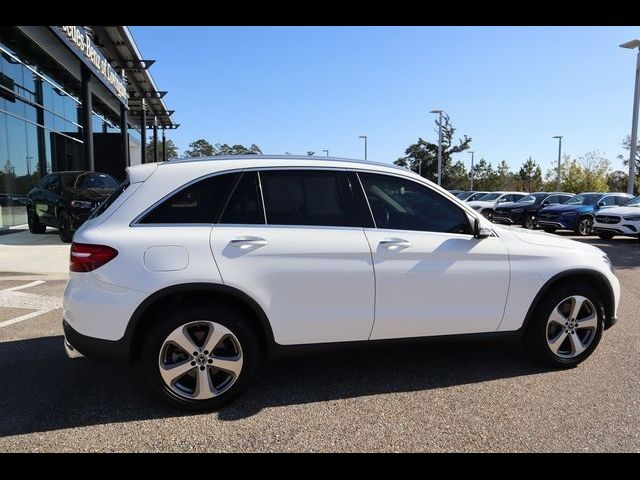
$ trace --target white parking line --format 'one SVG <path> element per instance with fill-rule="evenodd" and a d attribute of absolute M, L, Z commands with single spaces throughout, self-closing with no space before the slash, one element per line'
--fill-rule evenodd
<path fill-rule="evenodd" d="M 39 285 L 45 283 L 45 281 L 43 280 L 37 280 L 26 284 L 13 287 L 0 290 L 0 291 L 4 292 L 15 291 Z"/>
<path fill-rule="evenodd" d="M 0 323 L 0 328 L 1 328 L 29 319 L 52 311 L 56 309 L 50 309 L 48 310 L 40 310 L 23 315 Z"/>

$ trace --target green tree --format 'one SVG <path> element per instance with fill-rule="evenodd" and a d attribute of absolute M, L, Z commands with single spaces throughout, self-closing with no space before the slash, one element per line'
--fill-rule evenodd
<path fill-rule="evenodd" d="M 618 159 L 623 160 L 623 164 L 628 167 L 629 163 L 629 154 L 631 142 L 631 138 L 629 134 L 623 139 L 622 144 L 623 148 L 628 152 L 624 155 L 618 155 Z M 636 147 L 636 172 L 640 171 L 640 141 Z"/>
<path fill-rule="evenodd" d="M 513 174 L 507 162 L 503 159 L 498 166 L 496 170 L 497 184 L 499 190 L 508 190 L 515 189 Z"/>
<path fill-rule="evenodd" d="M 611 167 L 610 161 L 599 152 L 596 150 L 587 152 L 578 158 L 578 162 L 582 166 L 583 174 L 583 191 L 607 191 L 608 187 L 607 180 Z"/>
<path fill-rule="evenodd" d="M 421 175 L 426 178 L 433 181 L 437 181 L 437 171 L 438 143 L 429 142 L 419 137 L 417 143 L 410 145 L 405 151 L 405 155 L 397 159 L 394 164 L 410 169 L 415 172 L 421 171 Z M 464 135 L 464 139 L 458 139 L 458 143 L 454 145 L 453 138 L 456 130 L 451 123 L 448 115 L 443 114 L 442 119 L 442 162 L 443 184 L 446 184 L 445 174 L 450 171 L 449 167 L 452 163 L 452 156 L 453 154 L 462 152 L 470 148 L 471 138 Z M 436 132 L 438 132 L 439 119 L 435 119 Z"/>
<path fill-rule="evenodd" d="M 534 161 L 532 157 L 529 157 L 523 164 L 519 172 L 519 178 L 522 180 L 524 189 L 529 192 L 534 192 L 539 190 L 542 185 L 542 172 L 540 166 Z"/>
<path fill-rule="evenodd" d="M 485 190 L 489 191 L 497 189 L 498 181 L 498 176 L 491 163 L 486 161 L 483 157 L 473 166 L 474 190 Z"/>
<path fill-rule="evenodd" d="M 609 174 L 607 178 L 608 190 L 611 192 L 626 192 L 627 188 L 628 179 L 628 175 L 626 172 L 618 170 L 613 172 Z"/>
<path fill-rule="evenodd" d="M 194 141 L 189 144 L 189 149 L 184 152 L 184 157 L 188 158 L 195 157 L 200 157 L 215 156 L 215 149 L 213 145 L 204 139 L 199 139 Z"/>
<path fill-rule="evenodd" d="M 261 148 L 254 144 L 251 144 L 251 146 L 247 147 L 238 144 L 231 146 L 225 143 L 225 144 L 216 143 L 214 149 L 214 155 L 235 155 L 258 154 L 262 154 Z"/>
<path fill-rule="evenodd" d="M 171 139 L 166 139 L 167 151 L 167 160 L 178 158 L 178 151 L 176 146 Z M 148 141 L 146 147 L 146 154 L 147 162 L 152 162 L 154 157 L 153 141 L 153 137 L 151 136 Z M 158 142 L 158 161 L 162 161 L 164 157 L 163 156 L 163 151 L 162 142 L 160 139 Z"/>
<path fill-rule="evenodd" d="M 469 188 L 469 181 L 470 181 L 468 172 L 463 162 L 459 160 L 454 163 L 449 165 L 448 165 L 446 170 L 443 174 L 443 187 L 449 189 L 458 189 L 465 190 Z"/>

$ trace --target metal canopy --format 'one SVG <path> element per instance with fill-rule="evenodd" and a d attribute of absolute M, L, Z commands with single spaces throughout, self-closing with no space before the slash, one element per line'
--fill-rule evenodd
<path fill-rule="evenodd" d="M 139 125 L 140 117 L 135 115 L 142 107 L 141 99 L 144 99 L 147 113 L 147 125 L 153 125 L 153 116 L 157 117 L 158 127 L 175 128 L 171 115 L 174 111 L 168 110 L 163 98 L 168 92 L 158 89 L 148 67 L 156 61 L 143 58 L 127 26 L 92 26 L 94 41 L 101 49 L 113 67 L 119 70 L 124 69 L 127 80 L 127 89 L 129 96 L 129 106 L 131 110 L 130 123 L 135 123 Z"/>

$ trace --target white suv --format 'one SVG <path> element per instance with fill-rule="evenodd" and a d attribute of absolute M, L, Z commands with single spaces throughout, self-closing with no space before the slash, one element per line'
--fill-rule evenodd
<path fill-rule="evenodd" d="M 640 239 L 640 196 L 637 196 L 621 206 L 608 208 L 598 213 L 595 217 L 592 230 L 603 239 L 611 239 L 616 235 L 631 236 Z"/>
<path fill-rule="evenodd" d="M 469 206 L 480 213 L 486 218 L 492 222 L 496 206 L 508 203 L 512 203 L 517 202 L 524 197 L 529 195 L 528 193 L 520 192 L 511 192 L 499 191 L 497 192 L 491 192 L 477 199 L 467 202 Z"/>
<path fill-rule="evenodd" d="M 363 341 L 458 334 L 511 332 L 523 337 L 528 350 L 547 364 L 561 367 L 577 365 L 593 352 L 604 330 L 614 324 L 621 290 L 606 254 L 595 247 L 551 235 L 495 226 L 453 195 L 408 170 L 355 160 L 250 155 L 174 161 L 128 168 L 128 180 L 92 214 L 91 218 L 76 232 L 71 250 L 70 277 L 64 295 L 63 322 L 67 354 L 132 363 L 140 360 L 151 388 L 175 405 L 195 410 L 215 409 L 242 392 L 267 354 L 292 345 Z"/>

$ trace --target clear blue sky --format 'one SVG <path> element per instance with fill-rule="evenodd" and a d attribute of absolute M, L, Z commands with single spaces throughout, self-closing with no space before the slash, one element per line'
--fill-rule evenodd
<path fill-rule="evenodd" d="M 564 135 L 563 150 L 574 156 L 596 148 L 610 158 L 614 168 L 623 168 L 616 155 L 622 153 L 621 140 L 630 133 L 635 54 L 617 45 L 640 36 L 640 27 L 188 27 L 130 27 L 144 57 L 158 60 L 150 69 L 160 89 L 169 91 L 165 99 L 181 128 L 169 133 L 182 153 L 193 139 L 205 138 L 213 143 L 258 144 L 265 153 L 305 154 L 309 150 L 329 149 L 332 156 L 362 158 L 364 149 L 358 135 L 369 135 L 369 160 L 391 162 L 420 136 L 437 141 L 430 110 L 438 108 L 447 111 L 459 135 L 470 135 L 477 160 L 482 157 L 495 164 L 505 158 L 514 170 L 530 155 L 546 170 L 557 158 L 557 142 L 552 135 Z M 459 156 L 469 165 L 469 154 Z"/>

